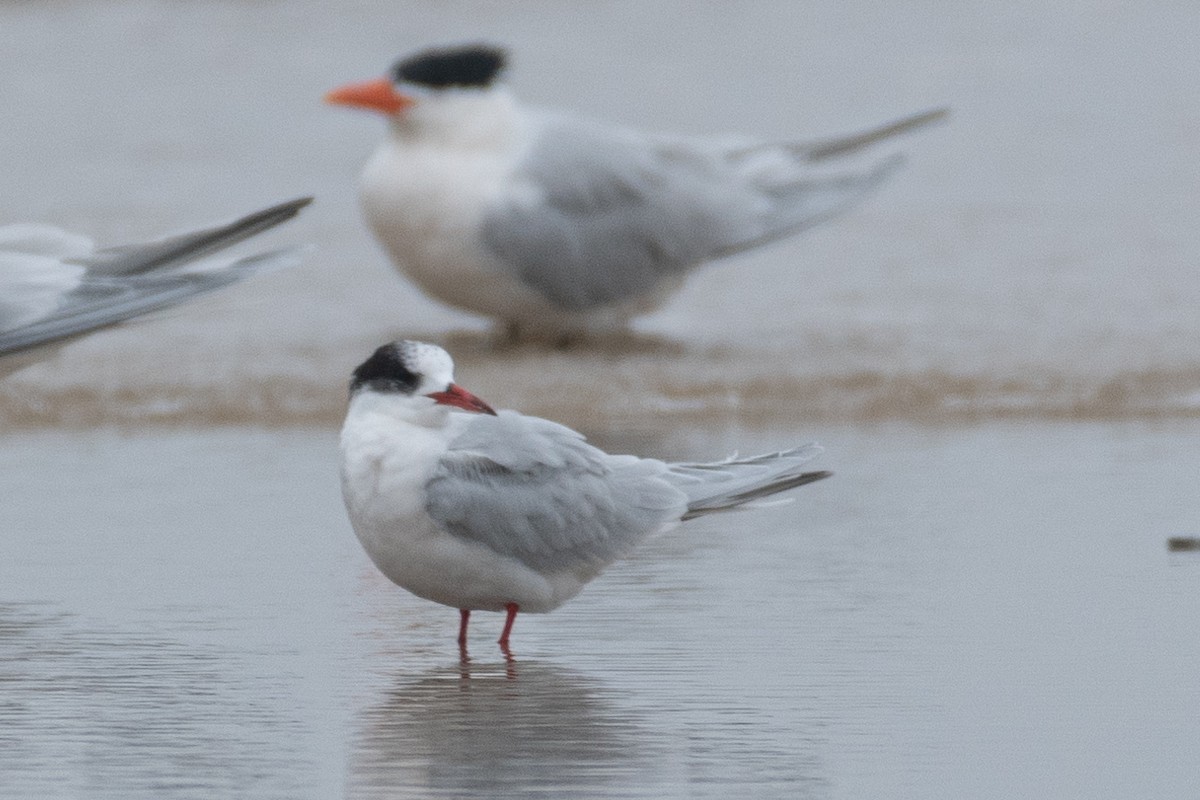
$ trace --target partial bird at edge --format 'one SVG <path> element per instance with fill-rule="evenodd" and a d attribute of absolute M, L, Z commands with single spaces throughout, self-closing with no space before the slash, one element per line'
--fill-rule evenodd
<path fill-rule="evenodd" d="M 243 216 L 229 223 L 141 243 L 96 250 L 88 239 L 49 226 L 21 224 L 0 227 L 0 375 L 8 374 L 50 355 L 61 345 L 80 336 L 199 296 L 268 270 L 296 265 L 306 247 L 291 247 L 245 256 L 212 257 L 214 253 L 291 219 L 313 200 L 306 196 Z"/>

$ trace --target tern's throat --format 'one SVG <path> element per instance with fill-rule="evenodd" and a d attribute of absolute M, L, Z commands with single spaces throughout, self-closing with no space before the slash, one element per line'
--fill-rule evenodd
<path fill-rule="evenodd" d="M 422 395 L 415 396 L 364 389 L 354 393 L 350 400 L 346 421 L 347 426 L 354 424 L 392 427 L 409 426 L 432 430 L 442 430 L 450 425 L 450 409 L 446 406 L 437 404 L 433 399 Z"/>
<path fill-rule="evenodd" d="M 501 87 L 485 91 L 464 90 L 439 92 L 436 96 L 423 97 L 416 105 L 394 118 L 391 135 L 399 145 L 443 147 L 458 150 L 503 150 L 514 145 L 520 132 L 520 115 L 511 95 Z"/>

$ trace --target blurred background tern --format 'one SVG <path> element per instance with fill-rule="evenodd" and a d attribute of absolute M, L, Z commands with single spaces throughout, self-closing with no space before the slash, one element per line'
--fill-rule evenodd
<path fill-rule="evenodd" d="M 904 161 L 897 153 L 867 161 L 851 159 L 871 146 L 946 118 L 947 109 L 928 110 L 863 132 L 813 141 L 765 141 L 743 136 L 681 136 L 652 134 L 519 104 L 499 80 L 507 59 L 506 51 L 484 44 L 425 51 L 399 61 L 387 77 L 343 86 L 326 94 L 327 102 L 377 111 L 388 118 L 388 132 L 361 174 L 360 201 L 367 222 L 400 271 L 441 302 L 501 321 L 510 337 L 550 338 L 625 330 L 631 318 L 655 310 L 682 285 L 688 273 L 704 263 L 786 237 L 836 216 L 867 197 Z"/>

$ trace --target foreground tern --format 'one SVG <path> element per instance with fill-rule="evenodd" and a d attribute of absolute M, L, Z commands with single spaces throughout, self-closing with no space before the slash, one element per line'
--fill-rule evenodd
<path fill-rule="evenodd" d="M 548 420 L 494 409 L 453 382 L 453 361 L 443 348 L 421 342 L 401 341 L 382 346 L 353 372 L 348 413 L 341 434 L 342 493 L 354 531 L 373 562 L 389 579 L 416 595 L 461 610 L 459 642 L 465 649 L 469 614 L 473 609 L 508 613 L 499 644 L 506 648 L 517 611 L 549 612 L 578 593 L 588 581 L 647 537 L 704 514 L 727 510 L 829 476 L 827 471 L 803 471 L 802 465 L 821 451 L 815 444 L 744 459 L 684 464 L 606 453 L 587 443 L 581 434 Z"/>
<path fill-rule="evenodd" d="M 424 52 L 397 63 L 387 78 L 344 86 L 325 95 L 328 102 L 381 112 L 390 121 L 386 138 L 368 162 L 361 177 L 360 198 L 365 218 L 400 270 L 432 296 L 451 305 L 502 321 L 511 333 L 540 336 L 620 330 L 633 316 L 653 310 L 700 264 L 795 233 L 846 210 L 877 187 L 903 160 L 897 154 L 861 168 L 846 164 L 846 157 L 876 143 L 943 118 L 945 109 L 921 113 L 866 132 L 816 142 L 763 142 L 750 139 L 653 135 L 518 105 L 497 79 L 506 61 L 503 51 L 482 45 Z"/>
<path fill-rule="evenodd" d="M 55 347 L 78 335 L 175 304 L 233 283 L 262 270 L 296 263 L 299 250 L 292 248 L 241 257 L 211 255 L 288 220 L 312 201 L 303 197 L 259 211 L 226 224 L 147 242 L 96 251 L 90 239 L 45 225 L 23 224 L 0 227 L 0 375 L 10 373 L 52 353 Z"/>

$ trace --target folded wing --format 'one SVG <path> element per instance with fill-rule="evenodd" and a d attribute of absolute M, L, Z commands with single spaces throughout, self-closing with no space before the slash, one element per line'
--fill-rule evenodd
<path fill-rule="evenodd" d="M 479 416 L 451 444 L 427 486 L 427 511 L 454 535 L 477 542 L 540 571 L 597 571 L 626 553 L 642 539 L 678 521 L 686 509 L 686 496 L 666 479 L 667 467 L 662 462 L 628 456 L 611 456 L 589 445 L 580 434 L 547 420 L 501 411 L 498 417 Z"/>
<path fill-rule="evenodd" d="M 528 285 L 560 306 L 576 310 L 617 303 L 651 291 L 662 279 L 685 272 L 705 261 L 753 247 L 827 220 L 865 198 L 903 162 L 898 154 L 864 166 L 841 164 L 840 157 L 941 118 L 943 111 L 921 114 L 862 134 L 814 143 L 766 143 L 727 140 L 652 137 L 561 117 L 544 117 L 534 146 L 518 170 L 510 190 L 496 201 L 484 221 L 483 244 Z"/>

